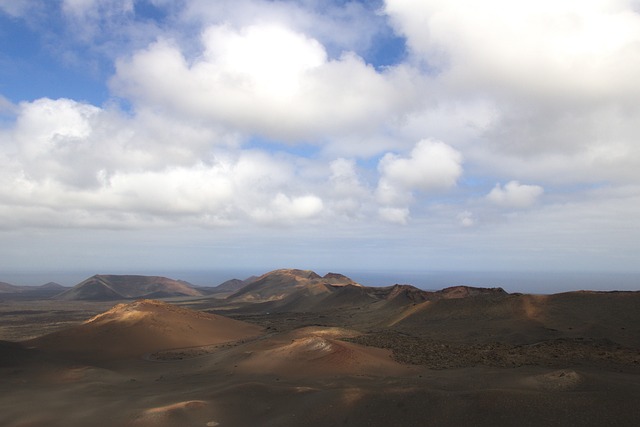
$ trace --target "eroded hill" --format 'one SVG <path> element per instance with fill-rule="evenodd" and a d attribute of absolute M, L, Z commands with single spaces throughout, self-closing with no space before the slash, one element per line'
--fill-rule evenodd
<path fill-rule="evenodd" d="M 56 296 L 57 299 L 64 300 L 105 301 L 138 298 L 146 298 L 150 299 L 180 296 L 200 296 L 204 295 L 202 291 L 196 289 L 188 282 L 157 276 L 125 275 L 95 275 L 78 284 L 72 288 Z"/>

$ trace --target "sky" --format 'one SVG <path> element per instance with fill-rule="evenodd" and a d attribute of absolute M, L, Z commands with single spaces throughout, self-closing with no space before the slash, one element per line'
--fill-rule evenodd
<path fill-rule="evenodd" d="M 640 272 L 640 0 L 455 0 L 388 0 L 384 1 L 270 0 L 0 0 L 0 272 L 41 271 L 137 272 L 142 271 L 299 268 L 332 271 L 416 272 L 421 271 Z"/>

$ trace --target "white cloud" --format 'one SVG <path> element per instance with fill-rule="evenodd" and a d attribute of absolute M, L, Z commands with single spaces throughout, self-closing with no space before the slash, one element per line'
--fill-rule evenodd
<path fill-rule="evenodd" d="M 513 208 L 526 208 L 534 205 L 544 191 L 542 187 L 535 185 L 527 185 L 521 184 L 517 181 L 509 181 L 504 187 L 499 184 L 497 184 L 487 196 L 488 200 L 498 205 Z"/>
<path fill-rule="evenodd" d="M 428 192 L 448 189 L 455 185 L 462 172 L 462 158 L 461 153 L 440 141 L 422 140 L 415 145 L 409 157 L 405 158 L 394 154 L 388 153 L 381 159 L 378 168 L 380 172 L 380 178 L 376 192 L 378 200 L 383 204 L 392 205 L 407 205 L 411 199 L 414 191 Z"/>
<path fill-rule="evenodd" d="M 377 194 L 377 202 L 370 184 L 377 179 L 373 170 L 362 176 L 355 160 L 340 158 L 329 161 L 239 148 L 235 137 L 195 121 L 180 120 L 144 108 L 129 116 L 113 108 L 101 108 L 67 99 L 43 99 L 22 103 L 17 107 L 15 125 L 3 133 L 7 142 L 0 150 L 2 191 L 0 195 L 0 205 L 22 210 L 22 218 L 13 218 L 12 223 L 79 226 L 126 226 L 146 224 L 173 224 L 183 222 L 204 226 L 218 226 L 256 222 L 262 224 L 293 224 L 310 220 L 365 220 L 378 214 L 383 220 L 401 224 L 407 223 L 414 192 L 427 192 L 445 190 L 454 184 L 461 172 L 461 154 L 441 142 L 426 140 L 418 142 L 408 157 L 388 154 L 380 161 Z M 65 217 L 51 212 L 68 212 Z"/>
<path fill-rule="evenodd" d="M 386 222 L 393 223 L 401 225 L 405 225 L 408 223 L 410 212 L 408 208 L 385 207 L 381 207 L 378 211 L 380 218 Z"/>
<path fill-rule="evenodd" d="M 101 113 L 99 108 L 85 104 L 80 104 L 68 99 L 61 99 L 57 101 L 46 99 L 41 99 L 30 103 L 22 103 L 10 140 L 14 145 L 14 149 L 22 161 L 25 173 L 30 177 L 36 180 L 44 180 L 53 175 L 58 179 L 70 183 L 81 185 L 91 184 L 92 178 L 86 175 L 85 171 L 87 164 L 72 164 L 80 158 L 91 157 L 92 145 L 86 141 L 92 131 L 92 121 Z"/>
<path fill-rule="evenodd" d="M 23 0 L 19 1 L 13 0 L 0 0 L 0 10 L 4 12 L 13 17 L 25 17 L 39 9 L 41 5 L 39 5 L 37 0 Z"/>
<path fill-rule="evenodd" d="M 454 185 L 462 172 L 461 161 L 461 153 L 440 141 L 424 140 L 417 143 L 411 153 L 409 158 L 405 158 L 392 154 L 386 154 L 380 161 L 380 169 L 385 179 L 398 186 L 411 189 L 417 189 L 425 191 L 448 188 Z"/>
<path fill-rule="evenodd" d="M 144 216 L 169 223 L 186 219 L 200 225 L 221 225 L 255 219 L 272 223 L 304 220 L 317 215 L 323 208 L 322 199 L 307 193 L 316 185 L 289 158 L 255 150 L 237 150 L 235 138 L 194 122 L 180 121 L 145 110 L 130 118 L 115 110 L 104 109 L 66 99 L 42 99 L 20 104 L 17 109 L 15 125 L 0 132 L 3 143 L 0 147 L 0 206 L 20 208 L 24 215 L 11 221 L 47 226 L 60 222 L 82 226 L 109 225 L 120 220 L 123 226 L 140 223 L 140 218 Z M 69 212 L 69 216 L 43 215 L 47 210 Z M 261 218 L 254 213 L 266 206 L 265 213 Z M 94 220 L 85 220 L 93 214 Z"/>
<path fill-rule="evenodd" d="M 291 196 L 282 192 L 288 188 L 281 180 L 292 180 L 291 172 L 285 172 L 287 167 L 266 156 L 257 163 L 258 157 L 249 155 L 230 163 L 222 163 L 210 165 L 196 164 L 189 167 L 170 167 L 164 170 L 150 171 L 117 171 L 107 176 L 103 170 L 94 171 L 99 187 L 89 189 L 69 186 L 50 178 L 41 182 L 35 181 L 15 170 L 11 171 L 5 169 L 1 175 L 0 206 L 17 208 L 24 213 L 21 218 L 13 218 L 10 222 L 27 224 L 36 223 L 40 226 L 53 226 L 58 221 L 81 228 L 87 224 L 80 217 L 96 214 L 91 226 L 108 226 L 116 224 L 122 228 L 136 224 L 141 225 L 141 218 L 150 218 L 149 224 L 161 222 L 165 224 L 190 223 L 201 226 L 238 224 L 256 221 L 260 223 L 287 224 L 312 218 L 320 214 L 323 208 L 323 201 L 316 195 Z M 67 217 L 57 215 L 45 218 L 42 214 L 43 210 L 69 213 Z M 248 173 L 243 170 L 250 164 L 257 165 Z"/>
<path fill-rule="evenodd" d="M 227 23 L 237 27 L 245 27 L 258 23 L 282 25 L 309 36 L 320 41 L 334 51 L 354 50 L 359 51 L 369 49 L 380 32 L 388 31 L 385 24 L 387 18 L 371 6 L 355 2 L 337 2 L 321 0 L 289 1 L 249 0 L 218 0 L 214 2 L 207 0 L 191 0 L 185 4 L 185 8 L 181 14 L 181 20 L 190 27 Z"/>
<path fill-rule="evenodd" d="M 116 75 L 110 84 L 118 94 L 133 99 L 137 105 L 151 106 L 185 117 L 195 117 L 216 122 L 227 127 L 248 133 L 259 133 L 268 137 L 290 141 L 323 139 L 337 133 L 354 132 L 390 123 L 417 105 L 419 100 L 415 88 L 415 77 L 410 69 L 403 67 L 391 68 L 380 73 L 353 53 L 345 53 L 339 60 L 328 60 L 324 47 L 315 40 L 281 26 L 261 24 L 238 29 L 227 26 L 214 26 L 206 29 L 202 36 L 203 53 L 190 62 L 175 43 L 167 40 L 160 40 L 129 58 L 118 61 Z"/>
<path fill-rule="evenodd" d="M 436 130 L 435 136 L 464 149 L 465 158 L 480 172 L 551 182 L 595 182 L 611 180 L 621 183 L 639 180 L 640 156 L 635 141 L 640 129 L 640 112 L 636 100 L 640 95 L 634 76 L 640 75 L 640 14 L 631 2 L 613 0 L 514 2 L 503 0 L 490 0 L 482 3 L 466 0 L 453 2 L 441 0 L 387 0 L 385 9 L 398 31 L 406 35 L 413 61 L 423 64 L 431 79 L 432 96 L 439 100 L 438 105 L 453 107 L 448 117 L 461 116 L 466 123 L 480 123 L 476 128 L 456 126 L 446 118 L 440 122 L 414 120 L 412 134 Z M 470 105 L 489 105 L 490 121 L 482 110 L 474 112 Z M 428 111 L 416 117 L 434 116 Z"/>
<path fill-rule="evenodd" d="M 134 12 L 134 0 L 62 0 L 62 11 L 84 29 L 94 32 L 100 30 L 96 28 L 91 29 L 91 25 L 95 25 L 99 22 L 120 19 L 125 16 L 130 15 Z"/>
<path fill-rule="evenodd" d="M 542 254 L 562 267 L 567 260 L 585 264 L 584 249 L 593 238 L 592 252 L 605 251 L 608 257 L 591 257 L 604 266 L 610 259 L 635 268 L 636 230 L 640 176 L 640 116 L 639 99 L 640 43 L 637 4 L 618 0 L 517 2 L 495 1 L 387 0 L 384 13 L 376 16 L 370 5 L 358 2 L 231 0 L 150 1 L 162 9 L 159 20 L 135 15 L 134 0 L 69 0 L 51 3 L 0 1 L 0 10 L 22 20 L 43 42 L 42 48 L 65 64 L 95 69 L 94 79 L 116 68 L 109 85 L 116 99 L 99 106 L 69 99 L 12 102 L 0 97 L 0 226 L 19 246 L 23 233 L 46 233 L 53 228 L 141 228 L 149 240 L 164 226 L 173 237 L 192 227 L 215 227 L 215 232 L 184 233 L 183 241 L 211 241 L 223 234 L 243 251 L 248 241 L 262 248 L 282 243 L 283 233 L 268 227 L 287 226 L 287 236 L 298 235 L 302 246 L 320 242 L 318 250 L 331 255 L 335 246 L 369 266 L 372 252 L 385 262 L 392 247 L 401 263 L 428 252 L 455 267 L 465 258 L 481 268 L 492 260 L 519 259 L 523 266 Z M 407 39 L 409 55 L 403 64 L 387 68 L 365 61 L 374 41 L 387 30 L 388 18 Z M 336 245 L 336 236 L 352 238 L 351 246 Z M 47 10 L 62 20 L 53 27 Z M 490 193 L 484 182 L 499 182 Z"/>
<path fill-rule="evenodd" d="M 131 36 L 141 31 L 136 29 L 131 25 L 134 15 L 134 0 L 63 0 L 61 6 L 62 11 L 68 21 L 68 25 L 73 28 L 73 38 L 92 48 L 98 47 L 97 41 L 100 40 L 102 45 L 101 49 L 105 49 L 108 44 L 113 45 L 113 41 L 104 40 L 105 34 L 113 31 L 119 33 L 121 43 L 124 35 Z M 69 57 L 75 56 L 71 50 L 64 53 Z"/>
<path fill-rule="evenodd" d="M 266 224 L 288 222 L 294 220 L 303 220 L 312 218 L 320 214 L 323 208 L 323 204 L 322 199 L 314 195 L 308 195 L 296 197 L 290 197 L 279 192 L 270 202 L 269 205 L 256 208 L 251 213 L 252 217 L 260 223 Z"/>
<path fill-rule="evenodd" d="M 640 39 L 640 17 L 628 1 L 595 0 L 586 2 L 573 0 L 515 3 L 507 0 L 490 0 L 480 3 L 469 0 L 453 2 L 442 0 L 387 0 L 385 9 L 394 19 L 399 29 L 407 35 L 409 44 L 415 52 L 446 74 L 447 81 L 457 85 L 470 85 L 499 90 L 506 96 L 547 97 L 576 97 L 581 100 L 630 94 L 639 92 L 630 77 L 640 71 L 640 56 L 635 45 Z"/>
<path fill-rule="evenodd" d="M 57 146 L 62 146 L 71 141 L 76 141 L 87 137 L 91 131 L 91 126 L 90 122 L 94 116 L 100 112 L 100 108 L 87 104 L 83 104 L 67 99 L 52 100 L 48 99 L 40 99 L 30 103 L 23 103 L 16 127 L 16 133 L 19 138 L 18 142 L 23 149 L 27 157 L 33 157 Z"/>
<path fill-rule="evenodd" d="M 5 115 L 14 115 L 17 109 L 15 105 L 10 101 L 6 98 L 4 96 L 0 95 L 0 116 Z"/>
<path fill-rule="evenodd" d="M 461 226 L 466 228 L 475 226 L 477 223 L 477 219 L 473 213 L 469 211 L 463 211 L 457 215 L 457 218 Z"/>
<path fill-rule="evenodd" d="M 329 180 L 331 185 L 329 191 L 332 211 L 337 214 L 352 218 L 357 218 L 362 216 L 365 206 L 371 199 L 370 190 L 365 187 L 359 178 L 355 162 L 351 160 L 343 158 L 339 158 L 329 163 L 331 174 Z"/>
<path fill-rule="evenodd" d="M 151 214 L 170 215 L 174 214 L 185 215 L 199 215 L 205 213 L 224 213 L 227 205 L 233 205 L 233 182 L 218 168 L 201 165 L 189 168 L 171 168 L 165 171 L 116 174 L 104 183 L 102 191 L 107 208 L 132 212 L 146 212 Z"/>
<path fill-rule="evenodd" d="M 21 104 L 17 108 L 15 125 L 6 131 L 4 149 L 10 151 L 15 161 L 20 163 L 20 168 L 29 178 L 37 181 L 56 180 L 72 187 L 94 187 L 99 184 L 96 180 L 96 171 L 101 170 L 108 175 L 118 171 L 160 170 L 170 166 L 183 166 L 210 160 L 212 146 L 233 146 L 238 142 L 233 135 L 220 132 L 213 127 L 157 114 L 153 112 L 144 110 L 131 117 L 113 108 L 102 109 L 91 105 L 66 99 L 53 100 L 45 98 Z"/>
<path fill-rule="evenodd" d="M 330 163 L 330 167 L 331 175 L 330 179 L 334 186 L 334 190 L 337 194 L 348 196 L 361 191 L 361 185 L 356 170 L 356 166 L 353 160 L 342 158 L 338 158 Z"/>

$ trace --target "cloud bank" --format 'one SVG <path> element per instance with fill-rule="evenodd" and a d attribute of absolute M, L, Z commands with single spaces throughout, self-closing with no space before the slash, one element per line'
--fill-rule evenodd
<path fill-rule="evenodd" d="M 0 2 L 0 12 L 39 36 L 49 55 L 69 67 L 87 67 L 86 72 L 101 78 L 107 95 L 100 106 L 79 99 L 43 97 L 13 99 L 0 93 L 0 222 L 4 230 L 62 229 L 166 229 L 187 227 L 220 230 L 312 229 L 321 234 L 383 236 L 396 233 L 426 251 L 424 241 L 480 247 L 481 237 L 516 236 L 525 226 L 541 230 L 539 248 L 554 247 L 559 226 L 568 234 L 565 250 L 574 254 L 593 221 L 576 221 L 576 212 L 590 211 L 601 229 L 617 230 L 621 221 L 633 229 L 634 216 L 614 214 L 604 206 L 615 206 L 622 212 L 637 212 L 640 189 L 640 105 L 640 87 L 635 82 L 640 74 L 640 14 L 636 3 L 620 0 L 511 2 L 503 1 L 388 0 L 376 7 L 359 2 L 223 1 L 85 1 L 67 0 L 54 4 Z M 600 238 L 602 249 L 612 257 L 616 246 L 633 248 L 638 232 Z M 77 24 L 83 29 L 74 34 L 64 29 Z"/>

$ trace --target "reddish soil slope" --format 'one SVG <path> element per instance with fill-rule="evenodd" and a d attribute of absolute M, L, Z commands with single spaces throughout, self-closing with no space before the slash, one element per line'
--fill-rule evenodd
<path fill-rule="evenodd" d="M 117 305 L 107 312 L 100 314 L 78 326 L 28 341 L 27 344 L 43 350 L 74 355 L 91 360 L 139 357 L 147 353 L 165 349 L 201 346 L 245 339 L 259 335 L 263 329 L 254 325 L 222 316 L 194 311 L 157 301 L 141 300 L 133 303 Z"/>

